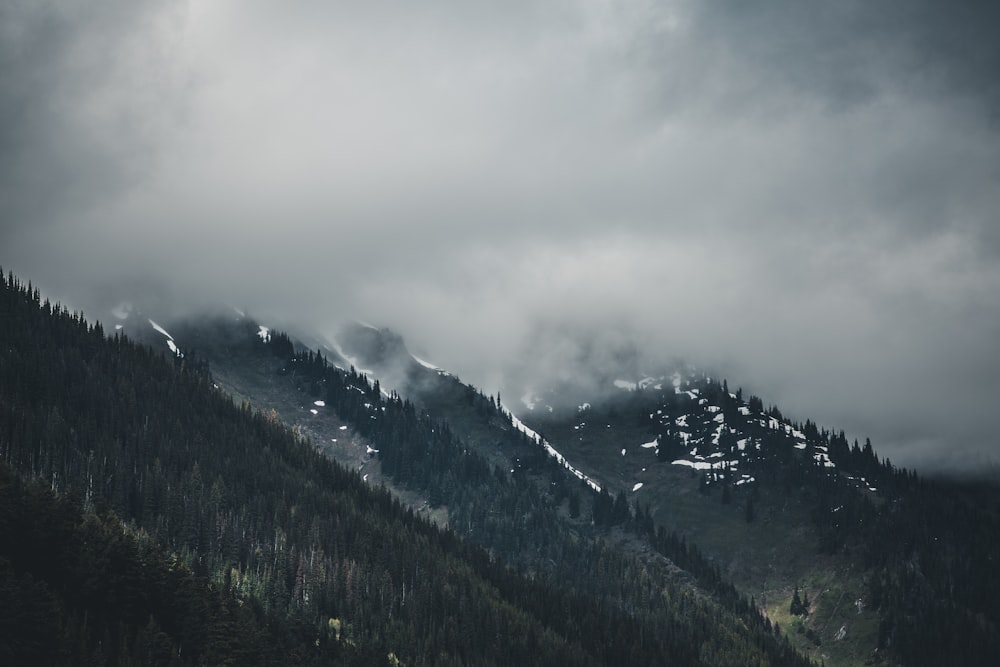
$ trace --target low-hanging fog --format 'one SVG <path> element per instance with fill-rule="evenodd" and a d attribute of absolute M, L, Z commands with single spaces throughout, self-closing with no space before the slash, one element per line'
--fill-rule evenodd
<path fill-rule="evenodd" d="M 881 454 L 923 471 L 980 469 L 1000 454 L 993 413 L 1000 400 L 1000 43 L 993 3 L 912 1 L 818 3 L 784 0 L 759 2 L 396 2 L 93 2 L 1 0 L 0 5 L 0 264 L 73 307 L 145 289 L 165 290 L 181 304 L 226 301 L 264 318 L 332 331 L 345 319 L 364 320 L 402 332 L 412 350 L 488 391 L 516 392 L 546 375 L 586 380 L 587 370 L 628 360 L 639 371 L 679 357 L 724 376 L 795 418 L 871 439 Z"/>

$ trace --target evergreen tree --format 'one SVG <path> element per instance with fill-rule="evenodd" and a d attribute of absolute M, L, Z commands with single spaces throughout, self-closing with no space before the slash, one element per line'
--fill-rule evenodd
<path fill-rule="evenodd" d="M 799 595 L 798 585 L 796 584 L 793 597 L 790 606 L 790 613 L 793 615 L 801 615 L 804 613 L 803 608 L 803 604 Z"/>

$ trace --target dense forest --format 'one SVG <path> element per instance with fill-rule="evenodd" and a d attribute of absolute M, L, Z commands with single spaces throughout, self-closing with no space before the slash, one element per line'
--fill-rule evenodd
<path fill-rule="evenodd" d="M 549 523 L 533 487 L 475 457 L 441 424 L 433 425 L 397 396 L 388 397 L 356 375 L 335 371 L 315 354 L 296 358 L 295 364 L 312 365 L 315 386 L 337 404 L 358 425 L 370 423 L 390 473 L 409 485 L 432 483 L 444 499 L 469 509 L 452 521 L 473 533 L 502 526 L 469 518 L 505 504 L 504 517 L 518 516 L 518 524 L 505 527 L 493 552 L 415 517 L 385 490 L 370 488 L 272 417 L 239 404 L 215 388 L 202 368 L 177 357 L 168 358 L 43 300 L 37 290 L 8 274 L 0 291 L 0 444 L 3 545 L 0 549 L 0 586 L 9 604 L 0 620 L 0 659 L 6 664 L 687 664 L 726 665 L 804 664 L 778 632 L 738 596 L 719 604 L 686 583 L 668 578 L 660 561 L 631 557 Z M 537 551 L 527 562 L 555 561 L 560 566 L 547 571 L 503 566 L 531 548 Z M 479 484 L 483 494 L 475 499 L 468 483 L 449 485 L 448 475 Z"/>
<path fill-rule="evenodd" d="M 294 375 L 311 397 L 323 396 L 325 404 L 355 425 L 361 434 L 379 445 L 378 456 L 384 470 L 396 484 L 426 491 L 432 502 L 447 505 L 452 528 L 468 541 L 482 545 L 501 560 L 523 568 L 561 587 L 601 601 L 602 606 L 627 610 L 655 635 L 689 633 L 700 637 L 705 628 L 730 626 L 750 635 L 739 639 L 780 661 L 792 658 L 786 644 L 772 639 L 781 633 L 722 577 L 722 573 L 693 546 L 654 525 L 640 507 L 631 505 L 622 491 L 613 497 L 605 490 L 596 493 L 553 460 L 538 443 L 512 426 L 511 419 L 493 399 L 463 384 L 457 387 L 469 409 L 506 426 L 496 446 L 505 448 L 516 468 L 491 470 L 484 458 L 454 434 L 447 423 L 418 412 L 412 403 L 394 394 L 386 396 L 379 386 L 352 370 L 345 372 L 328 364 L 320 355 L 307 350 L 289 358 L 286 372 Z M 669 559 L 643 559 L 605 542 L 606 527 L 620 527 L 644 538 L 655 551 Z M 675 577 L 675 564 L 694 576 L 703 592 L 711 593 L 716 603 L 695 602 L 688 579 Z M 292 347 L 285 336 L 276 333 L 268 343 L 282 357 Z M 571 518 L 582 513 L 583 522 L 564 522 L 557 509 L 566 504 Z M 711 649 L 724 655 L 730 650 L 719 644 Z"/>
<path fill-rule="evenodd" d="M 797 494 L 810 506 L 810 517 L 818 531 L 817 552 L 846 555 L 865 571 L 867 600 L 881 616 L 877 647 L 904 665 L 991 664 L 1000 653 L 1000 578 L 995 575 L 995 559 L 1000 550 L 1000 492 L 990 484 L 921 479 L 915 472 L 894 466 L 888 459 L 879 460 L 870 441 L 849 443 L 843 432 L 825 431 L 809 420 L 785 430 L 763 428 L 759 422 L 747 421 L 746 432 L 763 443 L 744 469 L 784 489 L 788 495 Z M 742 401 L 717 382 L 706 381 L 701 391 L 737 421 Z M 831 465 L 824 464 L 823 457 L 805 456 L 796 446 L 795 432 L 801 433 L 811 450 L 827 453 Z M 783 420 L 779 409 L 771 407 L 769 416 Z M 760 399 L 752 396 L 746 405 L 763 406 Z"/>
<path fill-rule="evenodd" d="M 729 511 L 753 525 L 759 502 L 781 505 L 791 502 L 802 506 L 816 542 L 786 545 L 795 551 L 833 557 L 858 574 L 861 604 L 877 613 L 877 632 L 871 632 L 868 661 L 912 665 L 991 664 L 1000 649 L 1000 579 L 993 574 L 995 553 L 1000 553 L 1000 490 L 992 484 L 928 479 L 879 458 L 870 440 L 849 442 L 844 432 L 823 429 L 809 419 L 797 424 L 758 397 L 729 389 L 727 381 L 692 374 L 682 390 L 674 387 L 670 377 L 635 383 L 633 391 L 621 391 L 582 410 L 575 400 L 564 414 L 546 408 L 523 416 L 539 431 L 558 425 L 566 436 L 559 446 L 601 478 L 614 480 L 613 468 L 625 460 L 618 453 L 623 445 L 655 440 L 658 465 L 666 467 L 696 448 L 711 461 L 733 461 L 697 474 L 705 522 Z M 430 413 L 445 418 L 466 441 L 477 441 L 478 451 L 503 450 L 515 480 L 534 481 L 540 496 L 518 507 L 558 506 L 567 501 L 570 516 L 581 516 L 597 529 L 619 526 L 642 537 L 647 544 L 698 577 L 701 588 L 736 606 L 744 603 L 711 561 L 674 533 L 657 524 L 630 484 L 596 492 L 575 480 L 517 431 L 497 398 L 487 397 L 445 374 L 429 372 L 413 363 L 405 392 Z M 416 473 L 405 446 L 379 453 L 396 478 L 434 490 L 443 487 L 433 476 L 443 469 L 433 464 L 424 476 Z M 503 508 L 491 507 L 468 523 L 467 533 L 492 549 L 505 547 L 487 535 L 503 535 Z M 375 360 L 387 355 L 410 356 L 392 333 L 362 327 L 358 333 Z M 599 442 L 584 450 L 574 450 L 571 442 L 580 438 L 584 421 L 598 425 Z M 456 491 L 448 501 L 458 514 L 476 506 Z M 544 551 L 524 535 L 520 558 Z M 821 642 L 808 623 L 794 625 L 817 648 Z M 798 617 L 809 617 L 809 605 L 794 605 Z M 475 525 L 492 525 L 485 535 L 475 535 Z M 795 524 L 786 526 L 788 536 L 799 533 Z M 545 570 L 544 559 L 526 565 Z M 399 474 L 399 461 L 405 461 L 406 473 Z"/>
<path fill-rule="evenodd" d="M 692 450 L 721 463 L 705 471 L 689 470 L 703 500 L 705 520 L 725 512 L 742 515 L 747 523 L 755 522 L 759 497 L 770 495 L 772 504 L 800 503 L 816 536 L 814 544 L 806 545 L 814 554 L 835 556 L 858 572 L 863 581 L 863 603 L 878 612 L 878 628 L 869 659 L 872 663 L 913 665 L 992 664 L 1000 653 L 1000 577 L 995 576 L 996 556 L 1000 551 L 1000 490 L 988 483 L 926 479 L 878 457 L 871 443 L 849 442 L 844 433 L 822 429 L 808 419 L 801 424 L 788 420 L 776 406 L 766 407 L 760 397 L 729 391 L 726 381 L 700 377 L 683 391 L 633 390 L 588 411 L 586 419 L 618 432 L 629 431 L 634 442 L 655 439 L 658 465 L 668 467 L 679 458 L 693 459 Z M 534 428 L 557 428 L 575 434 L 568 425 L 581 421 L 543 415 L 536 418 Z M 793 604 L 798 616 L 808 616 L 807 606 Z M 800 551 L 800 544 L 788 544 L 789 549 Z M 586 456 L 574 452 L 577 462 Z"/>
<path fill-rule="evenodd" d="M 415 403 L 296 344 L 280 331 L 262 339 L 247 321 L 236 338 L 247 353 L 273 361 L 274 374 L 309 400 L 321 400 L 368 442 L 393 488 L 417 490 L 434 505 L 448 508 L 446 530 L 417 517 L 386 489 L 374 488 L 323 455 L 312 442 L 247 404 L 237 405 L 213 384 L 209 364 L 196 353 L 163 355 L 42 299 L 38 291 L 7 274 L 0 304 L 0 527 L 9 537 L 0 548 L 0 590 L 11 603 L 0 618 L 0 661 L 57 664 L 806 664 L 784 636 L 692 543 L 655 523 L 648 509 L 618 488 L 593 489 L 574 477 L 517 428 L 497 400 L 449 377 Z M 816 552 L 847 557 L 863 568 L 867 600 L 881 618 L 873 664 L 989 664 L 1000 651 L 1000 581 L 991 573 L 1000 535 L 998 495 L 993 486 L 929 481 L 878 458 L 870 443 L 850 445 L 844 435 L 786 421 L 778 409 L 706 378 L 698 390 L 759 448 L 747 448 L 739 471 L 753 474 L 759 483 L 738 488 L 726 470 L 700 476 L 706 502 L 738 505 L 747 522 L 754 522 L 758 485 L 806 502 L 817 536 Z M 600 420 L 636 424 L 657 438 L 661 465 L 685 453 L 676 433 L 653 424 L 650 396 L 636 391 L 625 395 Z M 656 409 L 695 422 L 697 411 L 684 394 L 657 396 Z M 775 430 L 746 415 L 762 415 L 789 425 Z M 735 436 L 723 434 L 718 447 L 738 454 Z M 810 604 L 799 601 L 792 613 L 807 617 Z M 811 452 L 826 452 L 833 467 Z"/>

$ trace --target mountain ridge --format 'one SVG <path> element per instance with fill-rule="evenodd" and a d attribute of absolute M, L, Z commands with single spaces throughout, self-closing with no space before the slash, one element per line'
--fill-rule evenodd
<path fill-rule="evenodd" d="M 372 363 L 344 348 L 343 352 L 367 366 L 398 366 L 405 371 L 403 384 L 388 391 L 363 377 L 332 349 L 312 351 L 279 332 L 243 316 L 220 323 L 221 331 L 194 337 L 200 327 L 168 322 L 143 327 L 173 364 L 210 374 L 229 390 L 251 366 L 258 377 L 242 398 L 285 397 L 281 413 L 301 433 L 318 434 L 321 421 L 350 433 L 350 443 L 341 443 L 357 457 L 352 466 L 376 484 L 389 483 L 406 501 L 474 542 L 492 540 L 504 557 L 547 577 L 560 576 L 541 555 L 529 556 L 522 550 L 540 537 L 569 519 L 570 532 L 593 533 L 616 542 L 630 560 L 647 549 L 665 549 L 681 563 L 688 557 L 704 589 L 738 607 L 745 604 L 725 590 L 724 579 L 742 580 L 743 596 L 762 594 L 749 607 L 763 609 L 801 651 L 832 664 L 906 660 L 907 664 L 934 664 L 932 660 L 963 655 L 967 665 L 996 642 L 996 612 L 984 587 L 972 592 L 968 586 L 989 562 L 987 546 L 997 542 L 987 528 L 996 524 L 996 494 L 988 489 L 936 486 L 878 459 L 868 447 L 849 448 L 844 437 L 806 423 L 793 423 L 754 396 L 745 401 L 720 382 L 702 377 L 683 387 L 654 380 L 622 381 L 611 404 L 576 405 L 570 415 L 554 408 L 514 416 L 497 397 L 489 397 L 437 367 L 411 357 L 401 338 L 371 348 L 393 358 Z M 769 537 L 771 551 L 794 565 L 767 590 L 748 586 L 737 562 L 718 551 L 712 540 L 735 543 L 737 535 Z M 481 504 L 453 467 L 450 440 L 476 454 L 507 487 L 486 485 L 501 502 Z M 450 453 L 427 465 L 415 457 L 420 450 L 397 444 L 373 427 L 384 410 L 424 424 L 410 437 Z M 522 419 L 579 467 L 603 472 L 601 493 L 565 484 L 565 474 L 534 439 L 517 433 Z M 489 523 L 490 511 L 514 518 L 508 506 L 526 502 L 527 512 L 512 525 Z M 642 467 L 664 479 L 635 481 L 637 468 L 622 468 L 643 454 L 649 459 Z M 804 582 L 794 560 L 826 562 Z M 965 557 L 970 563 L 969 574 L 941 576 Z M 698 544 L 712 560 L 687 555 L 687 541 Z M 932 545 L 936 536 L 946 539 L 953 552 L 942 554 Z M 718 534 L 684 530 L 684 511 L 689 525 L 708 526 Z M 315 445 L 337 459 L 331 444 L 314 437 Z M 585 441 L 579 444 L 581 414 L 592 423 L 584 427 Z M 865 467 L 864 482 L 845 479 Z M 676 539 L 661 531 L 665 527 L 682 528 Z M 660 461 L 656 449 L 681 457 Z M 524 500 L 508 493 L 503 488 L 521 489 Z M 347 367 L 331 376 L 329 369 L 346 362 Z M 185 356 L 177 355 L 165 341 L 173 341 Z M 961 619 L 979 617 L 985 621 L 966 625 Z M 673 488 L 669 502 L 655 498 Z M 216 362 L 227 358 L 238 373 Z M 961 522 L 951 518 L 956 511 L 968 514 Z M 752 562 L 754 546 L 740 558 Z M 269 394 L 250 396 L 270 385 Z M 595 423 L 609 428 L 588 431 Z M 367 337 L 379 332 L 366 326 Z"/>
<path fill-rule="evenodd" d="M 542 507 L 548 502 L 520 477 L 491 469 L 440 423 L 419 415 L 412 406 L 351 371 L 335 370 L 321 354 L 309 351 L 286 356 L 290 339 L 273 329 L 264 336 L 252 321 L 231 330 L 241 343 L 223 339 L 219 346 L 274 365 L 273 379 L 295 382 L 317 408 L 336 404 L 360 434 L 379 435 L 379 459 L 400 480 L 419 485 L 419 475 L 440 472 L 442 462 L 457 463 L 465 481 L 475 480 L 502 513 L 492 525 L 500 529 L 516 518 L 505 532 L 562 550 L 559 562 L 578 562 L 569 587 L 550 577 L 525 577 L 451 531 L 420 521 L 385 490 L 373 489 L 362 478 L 319 455 L 314 444 L 286 428 L 272 413 L 253 410 L 245 401 L 238 406 L 217 387 L 174 322 L 162 327 L 184 352 L 183 358 L 162 345 L 155 351 L 119 335 L 105 337 L 102 326 L 52 306 L 8 274 L 3 280 L 0 358 L 0 392 L 4 465 L 61 493 L 81 493 L 84 512 L 147 534 L 237 604 L 255 604 L 305 663 L 324 659 L 336 663 L 489 664 L 731 664 L 733 660 L 778 664 L 805 664 L 758 614 L 734 597 L 724 604 L 690 594 L 689 587 L 661 577 L 662 566 L 654 558 L 644 562 L 588 538 L 575 546 L 570 534 Z M 110 664 L 122 664 L 149 650 L 139 626 L 94 616 L 94 629 L 79 646 L 59 645 L 64 656 L 108 656 Z M 225 650 L 214 635 L 195 641 L 166 633 L 167 651 L 186 645 L 184 664 Z M 97 613 L 92 602 L 65 600 L 72 612 L 59 626 L 80 633 L 79 614 Z M 37 560 L 16 558 L 12 576 L 50 576 L 50 572 L 30 569 Z M 437 484 L 428 488 L 477 500 L 462 488 Z M 38 647 L 5 647 L 21 662 Z M 294 659 L 289 655 L 260 654 L 259 661 Z M 141 596 L 142 577 L 123 586 Z M 105 626 L 121 641 L 102 640 Z M 529 513 L 522 515 L 515 505 L 523 500 Z M 517 553 L 517 544 L 496 546 Z"/>

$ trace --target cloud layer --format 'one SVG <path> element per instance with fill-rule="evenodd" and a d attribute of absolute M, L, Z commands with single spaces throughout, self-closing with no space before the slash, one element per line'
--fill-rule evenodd
<path fill-rule="evenodd" d="M 159 285 L 186 302 L 223 298 L 272 317 L 331 330 L 343 318 L 358 318 L 399 329 L 417 351 L 487 389 L 514 387 L 535 371 L 575 374 L 582 359 L 615 359 L 607 350 L 637 349 L 644 365 L 678 357 L 718 371 L 793 415 L 871 439 L 892 460 L 929 470 L 955 461 L 972 468 L 1000 453 L 990 416 L 1000 396 L 1000 131 L 1000 41 L 994 38 L 997 10 L 986 2 L 848 2 L 829 7 L 785 0 L 746 5 L 739 2 L 399 2 L 351 3 L 287 2 L 139 3 L 102 0 L 84 10 L 69 2 L 6 2 L 0 10 L 0 261 L 71 303 L 92 303 L 94 294 L 137 284 Z"/>

